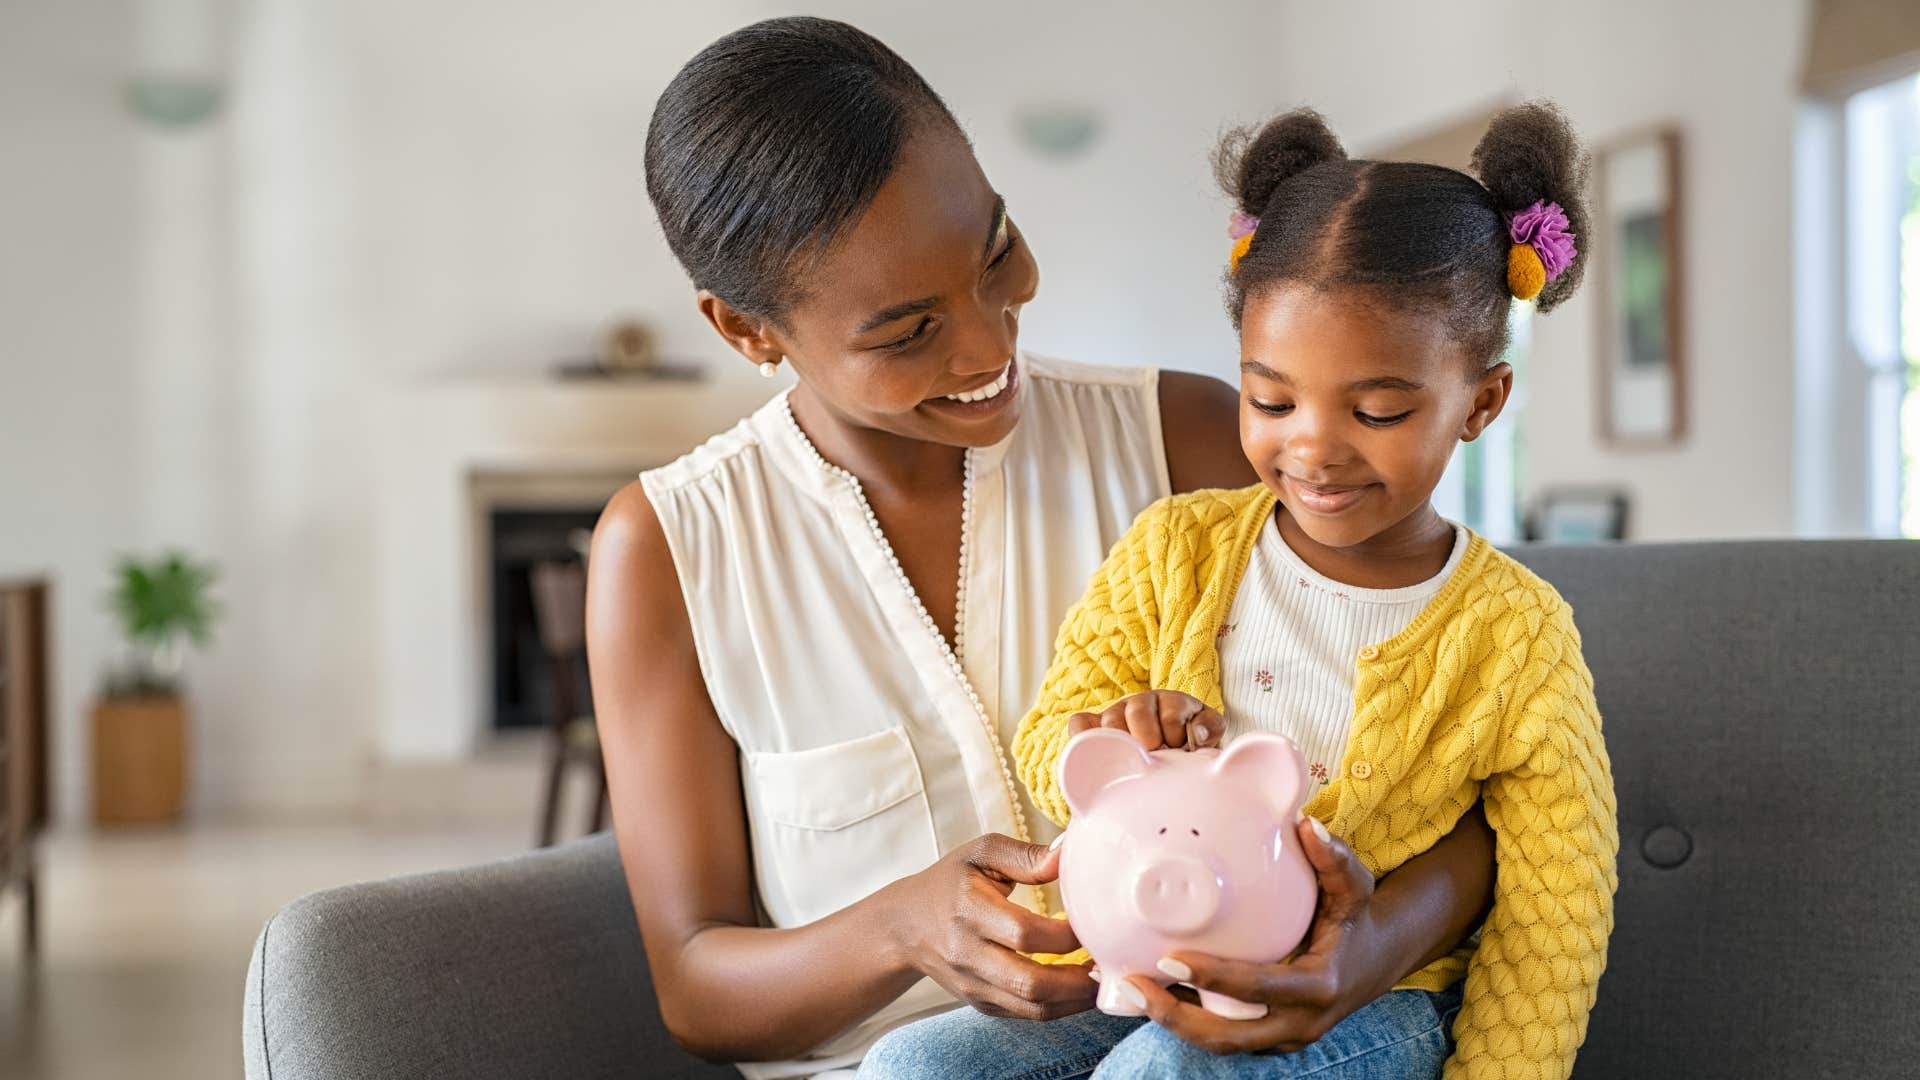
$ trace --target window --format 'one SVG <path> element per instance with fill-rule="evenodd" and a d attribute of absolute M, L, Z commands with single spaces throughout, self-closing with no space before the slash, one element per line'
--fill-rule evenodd
<path fill-rule="evenodd" d="M 1867 372 L 1866 426 L 1869 529 L 1876 534 L 1920 537 L 1920 473 L 1914 457 L 1920 445 L 1920 397 L 1915 394 L 1920 358 L 1920 217 L 1915 199 L 1920 186 L 1920 77 L 1903 79 L 1855 95 L 1846 102 L 1845 130 L 1850 211 L 1847 233 L 1850 290 L 1847 318 L 1854 349 Z"/>
<path fill-rule="evenodd" d="M 1434 508 L 1444 516 L 1467 526 L 1496 544 L 1508 544 L 1520 539 L 1523 443 L 1520 419 L 1526 408 L 1528 380 L 1527 371 L 1531 342 L 1531 304 L 1515 302 L 1509 318 L 1510 344 L 1502 359 L 1513 367 L 1513 387 L 1502 416 L 1476 441 L 1458 446 L 1433 496 Z"/>
<path fill-rule="evenodd" d="M 1907 203 L 1901 226 L 1901 323 L 1904 365 L 1904 378 L 1899 416 L 1900 450 L 1903 473 L 1901 519 L 1902 536 L 1920 539 L 1920 135 L 1909 144 Z M 1915 81 L 1915 98 L 1920 100 L 1920 78 Z"/>
<path fill-rule="evenodd" d="M 1920 537 L 1920 76 L 1908 76 L 1850 95 L 1837 104 L 1811 103 L 1804 114 L 1796 164 L 1797 425 L 1796 514 L 1801 533 Z"/>

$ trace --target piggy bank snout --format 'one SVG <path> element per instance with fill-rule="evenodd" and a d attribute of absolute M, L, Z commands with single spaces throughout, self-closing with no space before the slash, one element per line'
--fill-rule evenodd
<path fill-rule="evenodd" d="M 1198 858 L 1185 855 L 1166 855 L 1149 859 L 1142 863 L 1135 881 L 1134 900 L 1140 915 L 1147 924 L 1165 933 L 1186 934 L 1198 931 L 1212 921 L 1220 908 L 1221 884 L 1211 867 Z"/>

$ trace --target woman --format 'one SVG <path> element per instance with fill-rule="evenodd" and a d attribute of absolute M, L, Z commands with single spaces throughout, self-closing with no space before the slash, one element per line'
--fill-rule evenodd
<path fill-rule="evenodd" d="M 647 138 L 647 183 L 668 242 L 692 278 L 701 312 L 732 349 L 767 374 L 791 363 L 799 384 L 737 427 L 617 495 L 595 533 L 588 638 L 619 842 L 666 1024 L 683 1046 L 758 1076 L 802 1075 L 851 1064 L 887 1029 L 965 1003 L 995 1015 L 1047 1020 L 1089 1008 L 1096 987 L 1084 966 L 1040 964 L 1021 954 L 1070 952 L 1077 944 L 1042 888 L 1056 873 L 1045 827 L 1009 774 L 1005 746 L 1039 684 L 1059 619 L 1136 512 L 1168 492 L 1253 482 L 1237 443 L 1238 394 L 1211 378 L 1050 362 L 1017 352 L 1018 313 L 1037 291 L 1038 267 L 946 106 L 905 62 L 863 32 L 821 19 L 775 19 L 729 34 L 689 62 L 659 100 Z M 1491 837 L 1476 815 L 1428 854 L 1374 884 L 1343 846 L 1322 887 L 1341 896 L 1298 1015 L 1309 1039 L 1460 941 L 1485 906 L 1492 872 Z"/>

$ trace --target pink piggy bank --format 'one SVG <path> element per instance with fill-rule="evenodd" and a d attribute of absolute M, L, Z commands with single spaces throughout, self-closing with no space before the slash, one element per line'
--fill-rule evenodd
<path fill-rule="evenodd" d="M 1141 1015 L 1118 992 L 1126 976 L 1145 975 L 1164 986 L 1173 981 L 1156 966 L 1170 952 L 1191 951 L 1252 962 L 1274 963 L 1293 952 L 1310 924 L 1317 899 L 1316 875 L 1300 848 L 1294 824 L 1305 793 L 1304 758 L 1291 740 L 1277 734 L 1245 733 L 1225 749 L 1145 751 L 1131 736 L 1113 729 L 1092 729 L 1072 738 L 1059 763 L 1060 786 L 1073 815 L 1062 840 L 1059 885 L 1070 925 L 1102 971 L 1098 1008 L 1111 1015 Z M 1225 1018 L 1250 1019 L 1265 1015 L 1265 1007 L 1200 989 L 1201 1006 Z"/>

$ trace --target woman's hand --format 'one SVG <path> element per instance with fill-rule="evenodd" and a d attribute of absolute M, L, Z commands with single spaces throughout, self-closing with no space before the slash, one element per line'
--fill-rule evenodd
<path fill-rule="evenodd" d="M 1084 965 L 1042 965 L 1019 953 L 1070 953 L 1080 946 L 1066 922 L 1041 915 L 1007 899 L 1015 883 L 1040 885 L 1058 877 L 1058 850 L 990 833 L 968 843 L 925 870 L 888 887 L 895 916 L 888 935 L 903 961 L 969 1004 L 990 1015 L 1046 1021 L 1082 1011 L 1093 1005 L 1096 987 Z"/>
<path fill-rule="evenodd" d="M 1184 693 L 1165 690 L 1154 690 L 1126 697 L 1099 713 L 1084 712 L 1071 715 L 1068 728 L 1070 736 L 1095 727 L 1111 728 L 1131 734 L 1145 749 L 1218 747 L 1226 725 L 1221 714 L 1198 699 Z"/>
<path fill-rule="evenodd" d="M 1387 942 L 1372 918 L 1374 879 L 1344 842 L 1331 837 L 1317 820 L 1307 817 L 1298 826 L 1302 846 L 1317 875 L 1321 897 L 1302 952 L 1289 963 L 1263 964 L 1227 960 L 1195 953 L 1175 953 L 1162 961 L 1162 970 L 1184 983 L 1268 1007 L 1266 1016 L 1256 1020 L 1232 1021 L 1181 1000 L 1144 976 L 1128 980 L 1140 993 L 1149 1017 L 1194 1045 L 1222 1055 L 1269 1050 L 1293 1052 L 1313 1043 L 1353 1012 L 1388 992 L 1404 973 L 1406 962 Z"/>

